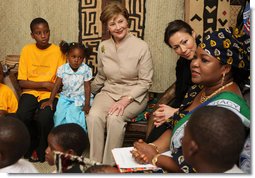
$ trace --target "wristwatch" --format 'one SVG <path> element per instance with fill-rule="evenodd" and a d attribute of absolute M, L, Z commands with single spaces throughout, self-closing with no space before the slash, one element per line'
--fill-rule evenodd
<path fill-rule="evenodd" d="M 158 157 L 162 154 L 158 154 L 154 156 L 152 160 L 152 164 L 155 166 L 158 166 L 156 164 L 158 160 Z"/>
<path fill-rule="evenodd" d="M 130 101 L 131 102 L 135 101 L 133 100 L 135 99 L 131 96 L 127 96 L 127 97 Z"/>

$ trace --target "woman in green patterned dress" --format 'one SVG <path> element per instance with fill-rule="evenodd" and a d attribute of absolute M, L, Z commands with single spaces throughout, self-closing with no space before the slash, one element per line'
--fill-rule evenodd
<path fill-rule="evenodd" d="M 193 85 L 186 95 L 183 103 L 178 110 L 173 110 L 170 106 L 168 114 L 167 112 L 154 111 L 155 121 L 169 124 L 169 129 L 162 134 L 159 138 L 152 143 L 147 144 L 142 139 L 134 143 L 134 149 L 132 152 L 133 156 L 138 163 L 151 163 L 169 172 L 196 172 L 196 170 L 186 163 L 183 157 L 181 142 L 183 135 L 184 128 L 192 112 L 200 107 L 207 105 L 214 105 L 227 108 L 236 113 L 240 118 L 245 126 L 249 128 L 250 122 L 250 109 L 243 98 L 240 87 L 248 80 L 250 64 L 250 52 L 249 39 L 243 40 L 242 42 L 238 41 L 236 36 L 228 29 L 222 29 L 204 37 L 203 42 L 197 50 L 194 58 L 191 63 L 192 81 L 198 85 Z M 171 149 L 171 157 L 161 155 L 161 153 Z"/>

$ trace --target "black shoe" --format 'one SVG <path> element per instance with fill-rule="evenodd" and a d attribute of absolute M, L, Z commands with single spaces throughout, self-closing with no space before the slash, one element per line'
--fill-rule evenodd
<path fill-rule="evenodd" d="M 28 160 L 30 157 L 31 156 L 25 155 L 24 154 L 23 158 Z"/>
<path fill-rule="evenodd" d="M 45 158 L 39 158 L 39 162 L 41 163 L 45 162 Z"/>
<path fill-rule="evenodd" d="M 28 162 L 37 163 L 35 162 L 39 162 L 41 161 L 37 158 L 35 158 L 31 156 L 28 160 L 30 161 Z"/>
<path fill-rule="evenodd" d="M 28 159 L 31 158 L 32 154 L 31 152 L 27 152 L 23 157 L 24 159 Z"/>

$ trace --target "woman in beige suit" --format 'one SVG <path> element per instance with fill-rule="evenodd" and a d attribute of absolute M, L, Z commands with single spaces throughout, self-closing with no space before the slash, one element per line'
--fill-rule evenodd
<path fill-rule="evenodd" d="M 86 118 L 90 143 L 90 159 L 107 164 L 114 164 L 114 160 L 111 151 L 113 148 L 122 147 L 125 130 L 126 122 L 137 115 L 145 109 L 148 101 L 148 90 L 152 83 L 152 78 L 153 72 L 151 55 L 147 43 L 129 33 L 128 22 L 129 15 L 126 8 L 117 2 L 112 2 L 105 7 L 101 14 L 100 20 L 107 25 L 108 30 L 111 35 L 111 38 L 102 42 L 99 46 L 98 53 L 98 72 L 91 86 L 92 92 L 96 95 L 90 111 Z M 106 141 L 104 136 L 105 128 L 107 131 Z"/>

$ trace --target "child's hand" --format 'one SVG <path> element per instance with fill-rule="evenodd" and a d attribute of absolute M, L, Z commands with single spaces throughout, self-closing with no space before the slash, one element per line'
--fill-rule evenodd
<path fill-rule="evenodd" d="M 48 101 L 42 103 L 40 109 L 44 109 L 45 107 L 50 106 L 51 110 L 53 110 L 53 106 L 52 102 L 48 100 Z"/>
<path fill-rule="evenodd" d="M 83 109 L 84 110 L 86 114 L 88 114 L 91 107 L 89 106 L 91 105 L 85 105 Z"/>

